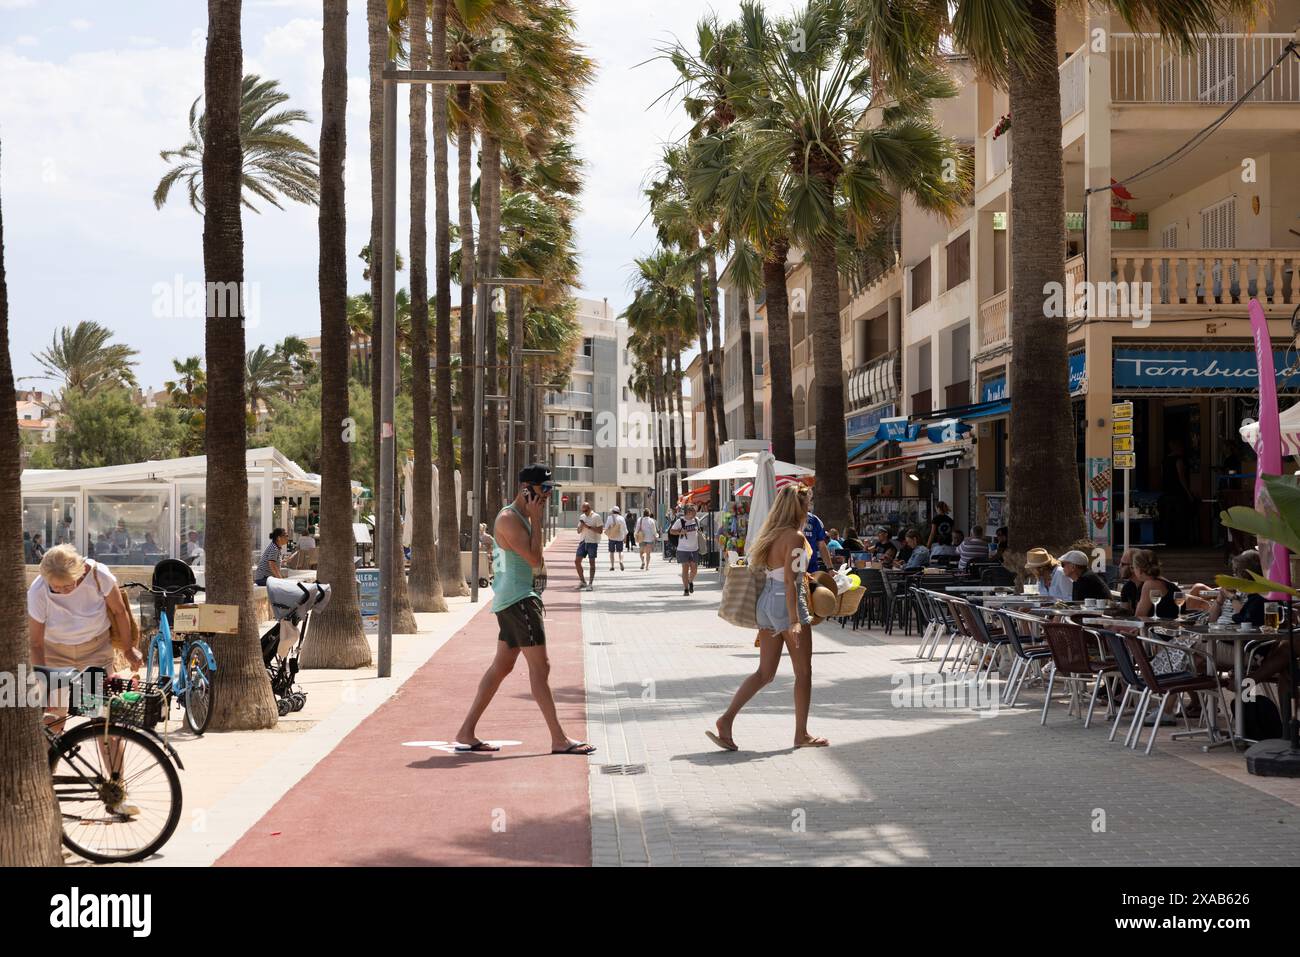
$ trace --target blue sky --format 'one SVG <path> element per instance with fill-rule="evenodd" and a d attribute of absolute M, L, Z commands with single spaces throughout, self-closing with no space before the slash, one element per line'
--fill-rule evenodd
<path fill-rule="evenodd" d="M 11 345 L 16 377 L 40 372 L 32 353 L 48 345 L 55 328 L 91 318 L 108 326 L 139 351 L 140 382 L 158 387 L 171 373 L 172 358 L 202 354 L 202 320 L 153 317 L 156 285 L 202 281 L 201 220 L 177 192 L 162 211 L 155 211 L 150 197 L 166 166 L 157 153 L 185 144 L 187 109 L 201 92 L 206 13 L 204 0 L 0 0 L 0 173 L 11 306 Z M 654 245 L 639 191 L 662 143 L 685 130 L 680 112 L 666 104 L 649 106 L 670 81 L 670 67 L 660 62 L 636 68 L 673 34 L 687 39 L 707 5 L 696 0 L 575 0 L 581 38 L 600 67 L 581 121 L 578 148 L 589 164 L 588 185 L 577 225 L 585 295 L 624 305 L 631 261 Z M 261 316 L 248 333 L 249 345 L 318 332 L 316 210 L 289 204 L 282 212 L 262 204 L 261 214 L 244 214 L 246 279 L 259 284 Z M 318 143 L 322 30 L 319 0 L 244 0 L 244 70 L 275 78 L 312 120 L 298 131 L 304 140 Z M 369 216 L 366 64 L 364 2 L 349 4 L 348 225 L 352 292 L 364 290 L 356 253 L 368 239 Z M 398 222 L 399 249 L 407 250 L 408 225 L 403 211 Z M 408 184 L 399 178 L 399 211 L 404 208 Z M 728 0 L 716 7 L 729 16 L 739 6 Z"/>

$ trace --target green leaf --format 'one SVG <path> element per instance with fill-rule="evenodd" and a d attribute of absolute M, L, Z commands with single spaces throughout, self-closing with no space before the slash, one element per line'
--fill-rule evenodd
<path fill-rule="evenodd" d="M 1280 592 L 1300 598 L 1300 591 L 1288 586 L 1265 578 L 1253 572 L 1248 572 L 1252 577 L 1248 579 L 1239 578 L 1229 575 L 1218 575 L 1215 580 L 1218 586 L 1250 594 L 1268 594 L 1274 592 Z"/>

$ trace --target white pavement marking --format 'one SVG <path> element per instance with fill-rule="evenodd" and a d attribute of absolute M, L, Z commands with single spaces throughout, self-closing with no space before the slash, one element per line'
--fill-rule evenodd
<path fill-rule="evenodd" d="M 740 864 L 1253 864 L 1294 859 L 1300 850 L 1300 785 L 1259 787 L 1227 773 L 1243 761 L 1223 751 L 1203 756 L 1193 742 L 1172 742 L 1164 733 L 1150 758 L 1107 742 L 1105 720 L 1086 730 L 1057 703 L 1040 729 L 1041 689 L 1026 689 L 1020 707 L 988 716 L 966 707 L 897 707 L 897 676 L 936 668 L 912 663 L 917 636 L 846 628 L 830 621 L 816 628 L 810 732 L 830 738 L 829 749 L 793 749 L 792 672 L 784 658 L 774 682 L 753 699 L 734 724 L 739 753 L 719 751 L 704 735 L 759 658 L 752 634 L 716 617 L 721 588 L 716 572 L 701 568 L 694 596 L 681 596 L 678 567 L 657 560 L 648 572 L 607 575 L 582 599 L 589 739 L 600 749 L 591 760 L 592 855 L 596 866 Z M 645 765 L 644 773 L 604 774 L 606 765 Z"/>

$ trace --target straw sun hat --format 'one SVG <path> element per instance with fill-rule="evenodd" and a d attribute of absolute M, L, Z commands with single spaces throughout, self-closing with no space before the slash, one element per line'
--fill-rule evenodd
<path fill-rule="evenodd" d="M 1032 548 L 1026 554 L 1026 568 L 1038 568 L 1055 563 L 1055 560 L 1045 548 Z"/>

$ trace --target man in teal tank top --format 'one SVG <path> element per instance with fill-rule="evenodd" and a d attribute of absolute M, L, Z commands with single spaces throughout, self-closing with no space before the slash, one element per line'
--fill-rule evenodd
<path fill-rule="evenodd" d="M 590 754 L 596 750 L 592 745 L 568 738 L 559 722 L 549 682 L 549 661 L 546 651 L 541 599 L 534 585 L 534 570 L 543 567 L 543 541 L 542 528 L 548 497 L 554 488 L 549 467 L 538 463 L 524 468 L 519 475 L 519 490 L 514 500 L 496 516 L 493 533 L 493 611 L 498 619 L 499 635 L 495 658 L 480 682 L 475 698 L 455 739 L 456 751 L 496 751 L 500 749 L 476 737 L 476 725 L 506 677 L 510 674 L 521 652 L 528 663 L 531 691 L 549 728 L 552 754 Z"/>

